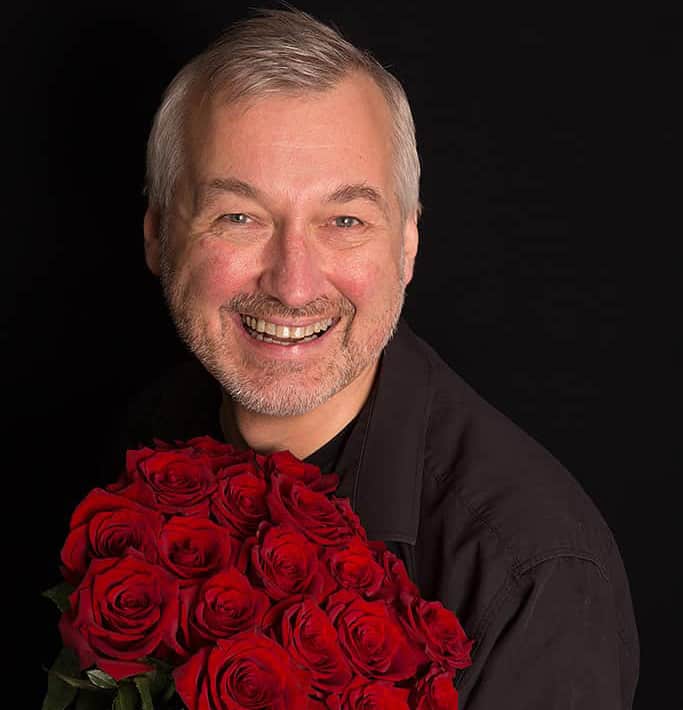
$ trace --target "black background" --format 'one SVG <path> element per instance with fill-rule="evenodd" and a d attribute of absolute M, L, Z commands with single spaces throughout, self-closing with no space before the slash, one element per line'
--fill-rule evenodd
<path fill-rule="evenodd" d="M 423 168 L 420 252 L 404 312 L 411 325 L 482 395 L 531 434 L 567 466 L 598 505 L 616 537 L 629 575 L 642 644 L 641 675 L 635 708 L 672 707 L 681 700 L 678 686 L 680 515 L 673 488 L 680 475 L 680 333 L 681 75 L 681 19 L 661 13 L 599 15 L 558 9 L 541 14 L 488 8 L 444 12 L 444 3 L 301 2 L 299 7 L 336 24 L 351 41 L 368 49 L 403 82 L 413 107 Z M 58 558 L 72 508 L 92 486 L 106 482 L 97 462 L 130 397 L 158 371 L 187 356 L 167 316 L 157 280 L 145 270 L 142 243 L 144 144 L 163 88 L 178 69 L 253 3 L 26 3 L 6 16 L 3 34 L 6 105 L 2 108 L 6 205 L 3 209 L 3 352 L 9 355 L 5 399 L 11 434 L 6 441 L 6 550 L 17 557 L 5 582 L 21 600 L 16 662 L 30 677 L 31 706 L 38 706 L 46 682 L 39 665 L 50 663 L 59 646 L 54 608 L 38 594 L 59 580 Z"/>

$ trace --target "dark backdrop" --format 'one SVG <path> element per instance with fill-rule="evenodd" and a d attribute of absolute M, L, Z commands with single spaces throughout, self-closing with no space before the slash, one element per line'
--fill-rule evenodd
<path fill-rule="evenodd" d="M 445 17 L 441 3 L 376 4 L 347 2 L 299 3 L 300 7 L 334 23 L 355 43 L 368 48 L 403 81 L 413 106 L 423 166 L 421 241 L 414 281 L 408 288 L 405 317 L 476 390 L 536 438 L 571 470 L 600 508 L 617 539 L 630 578 L 642 645 L 642 669 L 636 708 L 673 707 L 676 698 L 673 636 L 679 614 L 674 573 L 680 530 L 672 485 L 680 473 L 680 391 L 678 334 L 680 327 L 680 135 L 681 25 L 674 15 L 655 14 L 598 16 L 567 9 L 540 14 L 456 11 Z M 22 599 L 23 630 L 16 636 L 17 658 L 29 676 L 36 707 L 45 687 L 41 664 L 49 664 L 57 649 L 56 612 L 39 591 L 58 581 L 58 556 L 73 506 L 94 485 L 107 482 L 97 463 L 129 397 L 159 370 L 187 356 L 165 312 L 158 283 L 145 269 L 142 245 L 144 143 L 160 94 L 177 69 L 252 3 L 185 3 L 24 4 L 6 17 L 3 32 L 6 103 L 2 109 L 7 201 L 3 210 L 3 351 L 8 354 L 6 399 L 12 435 L 6 442 L 6 511 L 11 522 L 6 547 L 17 556 L 8 584 Z"/>

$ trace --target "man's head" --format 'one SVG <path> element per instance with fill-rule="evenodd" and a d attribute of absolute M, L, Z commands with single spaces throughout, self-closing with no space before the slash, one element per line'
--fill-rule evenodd
<path fill-rule="evenodd" d="M 181 337 L 233 399 L 252 411 L 279 416 L 300 415 L 322 404 L 374 364 L 396 328 L 416 254 L 419 205 L 419 165 L 410 110 L 402 88 L 375 60 L 346 42 L 336 32 L 298 11 L 270 11 L 236 25 L 210 48 L 180 71 L 169 87 L 155 119 L 148 145 L 148 210 L 145 220 L 146 257 L 150 269 L 161 276 L 165 297 Z M 331 328 L 300 343 L 310 330 L 330 324 Z"/>

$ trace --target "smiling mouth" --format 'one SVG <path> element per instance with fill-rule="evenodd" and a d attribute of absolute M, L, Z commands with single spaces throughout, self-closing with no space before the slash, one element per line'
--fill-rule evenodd
<path fill-rule="evenodd" d="M 340 318 L 328 318 L 306 325 L 284 325 L 276 324 L 245 314 L 240 314 L 240 318 L 245 331 L 253 338 L 260 341 L 287 346 L 295 345 L 310 342 L 319 338 L 336 325 Z"/>

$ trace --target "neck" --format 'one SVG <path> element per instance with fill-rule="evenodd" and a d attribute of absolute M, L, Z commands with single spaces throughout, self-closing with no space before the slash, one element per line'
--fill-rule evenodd
<path fill-rule="evenodd" d="M 246 409 L 224 393 L 221 409 L 221 424 L 227 441 L 235 445 L 250 448 L 263 455 L 287 449 L 296 457 L 303 460 L 330 440 L 348 424 L 360 411 L 368 397 L 377 371 L 379 360 L 376 360 L 352 382 L 314 410 L 298 416 L 282 417 L 260 414 Z"/>

